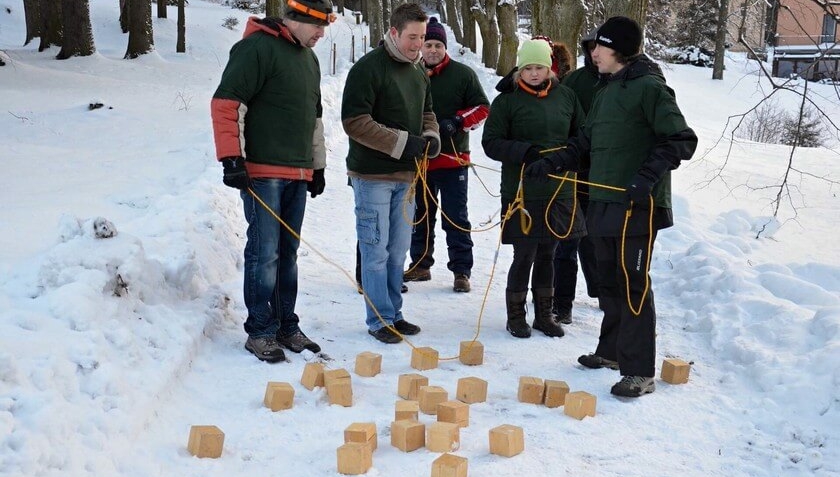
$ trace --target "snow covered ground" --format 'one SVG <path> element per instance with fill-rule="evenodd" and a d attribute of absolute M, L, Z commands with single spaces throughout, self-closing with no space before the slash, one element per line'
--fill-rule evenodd
<path fill-rule="evenodd" d="M 245 228 L 238 194 L 222 185 L 211 137 L 209 103 L 232 45 L 241 35 L 247 13 L 196 0 L 187 7 L 187 54 L 175 54 L 175 14 L 154 21 L 156 52 L 132 61 L 123 60 L 127 37 L 119 32 L 117 1 L 91 0 L 96 55 L 56 62 L 56 49 L 38 54 L 37 45 L 21 46 L 25 31 L 21 0 L 0 0 L 0 48 L 8 64 L 0 69 L 0 192 L 0 476 L 297 475 L 336 475 L 335 453 L 350 422 L 375 421 L 380 439 L 369 476 L 427 476 L 436 454 L 423 449 L 405 454 L 388 445 L 398 375 L 411 372 L 409 345 L 381 346 L 364 332 L 362 300 L 349 279 L 315 250 L 345 270 L 352 270 L 354 234 L 351 191 L 345 184 L 346 139 L 339 122 L 340 98 L 350 59 L 350 36 L 355 35 L 357 56 L 365 31 L 349 16 L 334 24 L 315 49 L 321 60 L 328 149 L 327 191 L 308 203 L 299 262 L 301 283 L 298 307 L 303 329 L 335 359 L 329 366 L 352 368 L 357 352 L 371 351 L 383 354 L 383 373 L 373 378 L 354 377 L 354 407 L 329 406 L 322 388 L 309 392 L 298 383 L 307 356 L 291 355 L 289 364 L 263 365 L 243 349 L 241 271 Z M 476 260 L 472 294 L 451 293 L 451 276 L 441 265 L 433 269 L 433 281 L 410 285 L 404 312 L 425 330 L 412 342 L 454 357 L 460 341 L 479 335 L 486 348 L 485 365 L 470 368 L 450 360 L 423 374 L 453 395 L 458 378 L 474 375 L 490 381 L 488 402 L 474 405 L 457 454 L 470 459 L 470 475 L 693 476 L 827 476 L 840 474 L 840 263 L 836 188 L 818 177 L 838 181 L 837 150 L 801 148 L 793 158 L 798 169 L 777 221 L 771 203 L 788 161 L 789 147 L 737 142 L 727 162 L 728 142 L 713 148 L 729 115 L 746 112 L 769 87 L 739 55 L 731 56 L 724 81 L 710 81 L 710 70 L 679 66 L 665 68 L 684 113 L 702 140 L 697 157 L 674 174 L 676 226 L 660 234 L 652 270 L 659 314 L 658 358 L 677 357 L 693 363 L 690 383 L 676 387 L 658 380 L 656 393 L 628 402 L 609 395 L 616 372 L 583 370 L 574 359 L 595 347 L 599 322 L 597 304 L 580 289 L 573 322 L 563 339 L 513 340 L 504 329 L 504 278 L 512 250 L 502 247 L 490 282 L 499 229 L 474 235 Z M 517 403 L 516 390 L 520 375 L 563 380 L 598 397 L 597 417 L 576 421 L 556 409 Z M 190 425 L 215 424 L 226 433 L 224 454 L 218 460 L 192 458 L 185 449 Z M 509 460 L 489 454 L 487 431 L 505 422 L 525 428 L 526 452 Z M 288 381 L 296 388 L 295 408 L 274 414 L 261 405 L 266 381 Z M 499 204 L 472 175 L 470 195 L 473 224 L 498 219 Z M 823 108 L 839 121 L 840 101 L 832 86 L 811 85 Z M 489 96 L 497 79 L 471 54 L 453 56 L 476 68 Z M 95 218 L 111 220 L 118 232 L 112 239 L 95 238 Z M 471 139 L 475 164 L 496 167 L 482 154 L 479 130 Z M 479 167 L 476 174 L 497 193 L 498 174 Z M 234 32 L 220 26 L 231 15 L 241 22 Z M 331 73 L 330 49 L 337 43 L 336 74 Z M 798 101 L 790 94 L 779 101 L 791 110 Z M 94 100 L 106 107 L 87 111 Z M 486 309 L 479 315 L 488 285 Z"/>

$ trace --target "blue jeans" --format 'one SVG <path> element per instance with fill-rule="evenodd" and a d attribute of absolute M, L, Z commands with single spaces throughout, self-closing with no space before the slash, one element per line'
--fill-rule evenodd
<path fill-rule="evenodd" d="M 248 223 L 246 244 L 244 254 L 244 300 L 249 313 L 243 327 L 250 337 L 264 337 L 290 333 L 298 329 L 298 317 L 295 313 L 296 298 L 298 286 L 297 265 L 297 252 L 300 241 L 293 236 L 247 191 L 241 191 L 245 216 Z M 256 178 L 252 180 L 251 186 L 255 193 L 291 228 L 299 235 L 305 211 L 307 182 L 298 180 Z"/>
<path fill-rule="evenodd" d="M 409 221 L 414 215 L 414 203 L 404 203 L 410 187 L 408 183 L 369 180 L 353 177 L 351 179 L 355 201 L 356 228 L 361 254 L 362 283 L 366 294 L 385 322 L 390 325 L 403 319 L 401 311 L 403 301 L 401 291 L 404 263 L 411 239 L 411 227 Z M 365 299 L 366 315 L 366 323 L 370 331 L 375 331 L 385 326 L 379 319 L 370 304 Z"/>
<path fill-rule="evenodd" d="M 467 202 L 468 194 L 468 167 L 428 170 L 426 181 L 431 194 L 427 193 L 421 181 L 417 183 L 415 221 L 419 220 L 426 212 L 426 205 L 423 201 L 424 194 L 428 194 L 428 217 L 415 225 L 412 235 L 410 253 L 412 261 L 411 268 L 419 261 L 419 267 L 429 269 L 433 264 L 436 216 L 439 207 L 431 200 L 439 195 L 442 212 L 453 222 L 463 229 L 470 230 L 471 226 L 468 216 Z M 441 226 L 445 233 L 448 251 L 448 269 L 454 273 L 470 276 L 473 263 L 473 244 L 470 233 L 461 231 L 441 216 Z"/>

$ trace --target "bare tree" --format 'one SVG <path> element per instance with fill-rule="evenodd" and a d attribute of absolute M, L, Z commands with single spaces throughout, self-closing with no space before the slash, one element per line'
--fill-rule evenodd
<path fill-rule="evenodd" d="M 34 38 L 40 37 L 41 33 L 41 0 L 24 0 L 24 11 L 26 27 L 26 37 L 24 45 L 28 45 Z"/>
<path fill-rule="evenodd" d="M 471 10 L 473 0 L 461 0 L 461 8 L 460 10 L 461 14 L 464 39 L 463 45 L 472 51 L 473 53 L 477 53 L 476 23 L 472 15 Z M 458 0 L 449 0 L 453 2 Z"/>
<path fill-rule="evenodd" d="M 535 10 L 539 10 L 540 25 L 539 30 L 533 30 L 534 34 L 548 35 L 553 41 L 566 44 L 572 58 L 571 65 L 572 70 L 576 68 L 577 48 L 585 17 L 585 9 L 583 3 L 579 0 L 554 0 L 548 1 L 544 0 L 531 7 Z"/>
<path fill-rule="evenodd" d="M 460 44 L 464 45 L 464 35 L 461 26 L 460 9 L 459 7 L 461 2 L 454 0 L 448 0 L 444 2 L 446 13 L 446 21 L 452 30 L 456 40 Z"/>
<path fill-rule="evenodd" d="M 635 20 L 644 32 L 647 14 L 648 4 L 648 0 L 603 0 L 605 19 L 615 16 L 624 16 Z"/>
<path fill-rule="evenodd" d="M 167 3 L 171 0 L 156 0 L 157 4 L 157 17 L 160 18 L 167 18 Z"/>
<path fill-rule="evenodd" d="M 177 17 L 177 30 L 176 53 L 183 53 L 186 51 L 185 44 L 185 0 L 178 0 Z"/>
<path fill-rule="evenodd" d="M 119 0 L 120 4 L 120 15 L 119 20 L 122 33 L 129 33 L 129 11 L 130 5 L 129 0 Z"/>
<path fill-rule="evenodd" d="M 471 9 L 471 13 L 473 18 L 477 23 L 482 36 L 482 62 L 486 67 L 495 69 L 498 63 L 499 51 L 499 31 L 496 16 L 497 4 L 497 0 L 474 0 Z"/>
<path fill-rule="evenodd" d="M 727 24 L 729 5 L 729 0 L 719 0 L 720 3 L 718 13 L 717 29 L 715 39 L 715 55 L 712 79 L 719 80 L 723 79 L 725 52 L 726 42 Z"/>
<path fill-rule="evenodd" d="M 64 31 L 62 48 L 56 58 L 59 59 L 66 59 L 75 56 L 90 56 L 95 52 L 90 17 L 89 4 L 89 0 L 61 0 L 62 5 L 61 10 L 63 21 Z"/>
<path fill-rule="evenodd" d="M 43 51 L 54 45 L 61 46 L 63 39 L 63 29 L 61 15 L 61 1 L 51 0 L 53 1 L 44 1 L 41 5 L 41 19 L 39 51 Z"/>
<path fill-rule="evenodd" d="M 383 18 L 383 13 L 382 0 L 366 0 L 366 5 L 368 9 L 368 12 L 366 16 L 369 24 L 370 36 L 370 42 L 369 44 L 371 48 L 376 47 L 380 41 L 384 38 L 384 34 L 386 27 L 386 22 Z"/>
<path fill-rule="evenodd" d="M 518 17 L 515 5 L 511 3 L 504 3 L 499 5 L 497 11 L 499 28 L 501 40 L 500 42 L 498 63 L 496 67 L 496 74 L 500 76 L 504 76 L 516 66 L 516 56 L 519 44 L 517 35 Z"/>
<path fill-rule="evenodd" d="M 154 47 L 152 25 L 151 4 L 151 0 L 127 0 L 129 11 L 129 31 L 128 46 L 124 58 L 127 59 L 133 59 L 153 51 Z"/>
<path fill-rule="evenodd" d="M 265 13 L 267 17 L 280 17 L 281 15 L 280 0 L 265 0 Z"/>
<path fill-rule="evenodd" d="M 338 14 L 343 15 L 345 10 L 345 0 L 337 0 L 335 3 L 337 7 L 337 10 Z"/>

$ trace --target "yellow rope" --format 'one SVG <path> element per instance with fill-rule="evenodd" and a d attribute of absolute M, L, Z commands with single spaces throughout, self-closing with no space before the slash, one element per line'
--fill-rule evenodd
<path fill-rule="evenodd" d="M 653 197 L 649 196 L 650 211 L 649 214 L 649 238 L 647 250 L 647 257 L 645 267 L 645 288 L 640 301 L 638 308 L 634 308 L 631 298 L 629 279 L 629 275 L 627 271 L 625 260 L 625 241 L 627 225 L 632 214 L 632 210 L 633 202 L 630 203 L 630 207 L 625 214 L 625 219 L 622 231 L 621 258 L 622 268 L 625 277 L 626 291 L 628 303 L 630 309 L 634 316 L 639 316 L 642 310 L 643 304 L 650 287 L 649 270 L 651 258 L 651 252 L 653 240 L 653 212 L 654 204 Z"/>

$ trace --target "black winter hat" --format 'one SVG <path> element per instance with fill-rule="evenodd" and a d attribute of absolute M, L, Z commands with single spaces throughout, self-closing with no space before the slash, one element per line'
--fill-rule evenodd
<path fill-rule="evenodd" d="M 285 17 L 291 20 L 306 23 L 320 25 L 328 25 L 334 21 L 336 17 L 332 10 L 332 4 L 330 0 L 286 0 Z"/>
<path fill-rule="evenodd" d="M 640 53 L 642 42 L 642 32 L 638 24 L 633 20 L 629 18 L 621 16 L 610 17 L 598 30 L 594 41 L 598 44 L 610 48 L 620 53 L 625 57 L 630 57 Z"/>
<path fill-rule="evenodd" d="M 444 27 L 438 21 L 436 17 L 431 17 L 428 22 L 426 32 L 425 40 L 436 40 L 442 42 L 446 48 L 447 44 L 446 33 Z"/>

